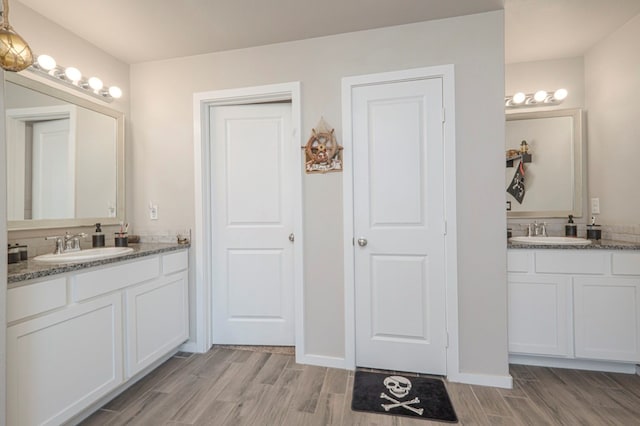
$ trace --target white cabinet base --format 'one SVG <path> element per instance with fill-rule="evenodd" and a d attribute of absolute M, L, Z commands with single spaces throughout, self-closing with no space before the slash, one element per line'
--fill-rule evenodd
<path fill-rule="evenodd" d="M 508 251 L 509 337 L 510 360 L 515 363 L 605 371 L 614 371 L 635 374 L 636 364 L 640 363 L 640 253 L 611 250 L 564 250 L 547 249 L 519 250 Z"/>
<path fill-rule="evenodd" d="M 536 356 L 509 354 L 509 364 L 540 366 L 543 367 L 562 368 L 583 370 L 631 374 L 640 374 L 638 367 L 633 363 L 628 363 L 588 360 L 582 359 L 576 359 L 558 358 L 542 356 Z"/>

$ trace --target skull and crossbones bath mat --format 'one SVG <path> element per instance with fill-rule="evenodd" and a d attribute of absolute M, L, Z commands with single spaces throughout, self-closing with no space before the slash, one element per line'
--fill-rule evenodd
<path fill-rule="evenodd" d="M 355 374 L 352 405 L 352 409 L 356 411 L 364 411 L 394 415 L 407 416 L 439 421 L 457 423 L 457 418 L 443 382 L 438 379 L 369 372 L 357 370 Z"/>

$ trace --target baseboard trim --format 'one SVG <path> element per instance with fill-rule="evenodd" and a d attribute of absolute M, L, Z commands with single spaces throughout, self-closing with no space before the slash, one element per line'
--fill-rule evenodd
<path fill-rule="evenodd" d="M 208 349 L 206 350 L 201 350 L 197 344 L 197 342 L 191 340 L 186 342 L 181 346 L 180 346 L 179 350 L 183 352 L 196 353 L 204 353 L 208 351 Z"/>
<path fill-rule="evenodd" d="M 513 387 L 513 378 L 509 375 L 501 376 L 503 375 L 492 375 L 468 373 L 456 373 L 452 374 L 448 374 L 446 378 L 449 382 L 461 383 L 465 384 L 512 389 Z"/>
<path fill-rule="evenodd" d="M 317 366 L 333 368 L 342 369 L 349 369 L 346 365 L 346 360 L 342 357 L 335 357 L 322 355 L 310 354 L 300 354 L 296 351 L 296 363 L 301 364 L 313 365 Z"/>
<path fill-rule="evenodd" d="M 574 359 L 568 359 L 538 356 L 516 355 L 509 355 L 509 363 L 514 364 L 558 368 L 565 368 L 594 371 L 609 372 L 629 374 L 638 374 L 638 367 L 633 363 L 628 363 L 605 361 Z"/>

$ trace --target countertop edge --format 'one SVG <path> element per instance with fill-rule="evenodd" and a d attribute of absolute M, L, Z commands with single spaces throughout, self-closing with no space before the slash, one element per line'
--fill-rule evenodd
<path fill-rule="evenodd" d="M 24 281 L 67 273 L 94 267 L 118 263 L 130 260 L 167 252 L 177 251 L 190 248 L 191 244 L 163 243 L 140 243 L 138 244 L 129 244 L 135 251 L 120 256 L 94 260 L 78 263 L 62 263 L 58 264 L 37 262 L 31 259 L 18 263 L 9 265 L 7 281 L 8 284 L 16 284 Z"/>
<path fill-rule="evenodd" d="M 565 250 L 569 249 L 574 250 L 603 250 L 626 251 L 635 251 L 640 250 L 640 243 L 606 240 L 598 240 L 586 245 L 547 244 L 514 243 L 510 241 L 507 241 L 507 249 L 554 249 Z"/>

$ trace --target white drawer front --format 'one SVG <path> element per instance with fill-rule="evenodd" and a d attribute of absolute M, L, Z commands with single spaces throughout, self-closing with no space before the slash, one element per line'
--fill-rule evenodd
<path fill-rule="evenodd" d="M 146 281 L 159 276 L 160 268 L 158 255 L 154 257 L 106 268 L 96 270 L 80 274 L 76 276 L 72 283 L 72 301 L 80 301 L 93 297 Z"/>
<path fill-rule="evenodd" d="M 186 250 L 177 252 L 163 255 L 162 258 L 162 273 L 165 275 L 184 270 L 188 268 L 188 251 Z"/>
<path fill-rule="evenodd" d="M 7 322 L 11 322 L 64 306 L 66 303 L 66 277 L 64 277 L 9 289 L 7 293 Z"/>
<path fill-rule="evenodd" d="M 529 272 L 529 261 L 531 252 L 527 251 L 515 250 L 507 250 L 507 268 L 508 272 Z"/>
<path fill-rule="evenodd" d="M 547 251 L 537 251 L 535 254 L 535 272 L 540 273 L 556 273 L 579 274 L 603 274 L 607 272 L 609 254 L 600 252 L 590 253 L 583 250 L 571 251 L 561 251 L 549 250 Z"/>
<path fill-rule="evenodd" d="M 633 252 L 631 253 L 614 253 L 612 260 L 612 273 L 619 275 L 640 275 L 640 252 Z"/>

